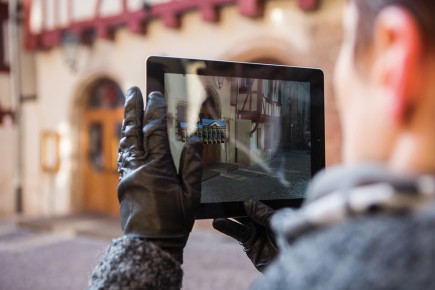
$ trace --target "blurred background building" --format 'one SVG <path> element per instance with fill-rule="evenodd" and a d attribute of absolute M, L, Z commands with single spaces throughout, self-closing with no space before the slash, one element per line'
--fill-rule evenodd
<path fill-rule="evenodd" d="M 345 0 L 117 0 L 33 0 L 15 1 L 0 0 L 0 155 L 0 216 L 20 212 L 33 216 L 59 215 L 80 212 L 90 212 L 117 215 L 116 185 L 119 178 L 116 169 L 117 151 L 124 93 L 130 86 L 137 85 L 145 92 L 145 59 L 150 55 L 160 55 L 319 67 L 325 71 L 326 143 L 327 165 L 339 162 L 340 132 L 331 85 L 333 67 L 341 38 L 341 10 Z"/>

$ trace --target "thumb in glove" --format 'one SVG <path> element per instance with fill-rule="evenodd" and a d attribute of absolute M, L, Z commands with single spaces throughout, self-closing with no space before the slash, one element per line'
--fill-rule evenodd
<path fill-rule="evenodd" d="M 213 227 L 217 230 L 237 240 L 241 245 L 246 254 L 258 271 L 263 272 L 266 267 L 274 259 L 278 252 L 274 235 L 270 228 L 270 219 L 274 211 L 273 209 L 259 201 L 244 201 L 244 208 L 248 216 L 247 218 L 238 218 L 234 221 L 229 219 L 218 218 L 213 221 Z"/>

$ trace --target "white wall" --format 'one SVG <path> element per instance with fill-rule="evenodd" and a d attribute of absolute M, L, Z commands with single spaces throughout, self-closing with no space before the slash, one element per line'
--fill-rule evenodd
<path fill-rule="evenodd" d="M 0 172 L 0 217 L 4 215 L 13 213 L 15 210 L 15 189 L 16 179 L 15 181 L 16 171 L 15 163 L 16 157 L 16 148 L 15 144 L 16 136 L 16 129 L 12 126 L 2 126 L 0 129 L 0 151 L 2 155 L 1 161 Z"/>
<path fill-rule="evenodd" d="M 251 139 L 250 132 L 252 129 L 252 124 L 251 120 L 239 119 L 235 121 L 235 134 L 237 150 L 237 162 L 246 165 L 252 165 L 251 153 L 252 155 L 251 148 Z"/>
<path fill-rule="evenodd" d="M 4 109 L 10 109 L 12 104 L 11 105 L 10 92 L 10 81 L 9 74 L 7 73 L 0 73 L 0 106 Z"/>

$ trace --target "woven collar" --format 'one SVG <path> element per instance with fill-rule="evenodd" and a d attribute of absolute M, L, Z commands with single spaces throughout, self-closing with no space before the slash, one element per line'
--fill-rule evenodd
<path fill-rule="evenodd" d="M 285 209 L 278 212 L 273 216 L 271 223 L 274 230 L 278 236 L 285 239 L 287 243 L 292 242 L 300 236 L 319 228 L 341 223 L 352 217 L 378 212 L 413 212 L 421 209 L 435 199 L 435 177 L 431 175 L 406 176 L 392 173 L 382 166 L 371 164 L 364 164 L 357 166 L 348 167 L 342 166 L 329 169 L 318 174 L 314 179 L 307 193 L 307 199 L 305 203 L 299 210 Z"/>

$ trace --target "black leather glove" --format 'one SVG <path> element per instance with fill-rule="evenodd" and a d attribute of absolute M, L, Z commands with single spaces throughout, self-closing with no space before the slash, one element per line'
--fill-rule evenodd
<path fill-rule="evenodd" d="M 202 143 L 199 138 L 193 137 L 186 142 L 181 155 L 180 165 L 178 175 L 171 155 L 167 132 L 166 105 L 164 97 L 160 92 L 154 92 L 150 94 L 147 106 L 144 113 L 142 95 L 138 87 L 132 87 L 127 93 L 124 121 L 122 127 L 122 136 L 119 147 L 118 168 L 120 179 L 118 187 L 118 197 L 120 204 L 120 213 L 121 225 L 124 235 L 138 236 L 152 242 L 171 254 L 182 264 L 183 250 L 194 222 L 201 195 L 202 161 Z"/>
<path fill-rule="evenodd" d="M 274 259 L 278 252 L 278 250 L 273 233 L 270 228 L 270 219 L 274 211 L 272 208 L 258 201 L 247 201 L 243 203 L 248 218 L 236 219 L 238 222 L 227 219 L 218 218 L 213 221 L 213 227 L 217 230 L 239 241 L 247 255 L 258 271 L 262 272 L 269 263 Z"/>

